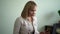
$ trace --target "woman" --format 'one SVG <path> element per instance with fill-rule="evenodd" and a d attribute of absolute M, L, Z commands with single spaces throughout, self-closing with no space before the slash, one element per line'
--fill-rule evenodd
<path fill-rule="evenodd" d="M 13 34 L 39 34 L 38 30 L 37 32 L 37 27 L 36 18 L 34 17 L 35 15 L 37 5 L 36 4 L 34 1 L 28 1 L 25 6 L 21 14 L 21 16 L 17 18 L 14 25 L 14 29 Z"/>

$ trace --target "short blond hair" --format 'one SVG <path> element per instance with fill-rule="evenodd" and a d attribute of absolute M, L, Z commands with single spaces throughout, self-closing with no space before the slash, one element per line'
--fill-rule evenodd
<path fill-rule="evenodd" d="M 29 15 L 28 14 L 29 9 L 33 7 L 34 6 L 36 6 L 36 3 L 33 1 L 28 1 L 25 6 L 21 14 L 22 17 L 25 18 Z"/>

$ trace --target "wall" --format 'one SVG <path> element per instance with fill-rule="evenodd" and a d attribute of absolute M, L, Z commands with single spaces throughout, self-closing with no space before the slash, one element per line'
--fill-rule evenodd
<path fill-rule="evenodd" d="M 0 34 L 12 34 L 13 32 L 13 28 L 15 20 L 18 16 L 20 16 L 21 13 L 25 4 L 28 0 L 0 0 Z M 35 0 L 36 4 L 37 2 L 38 7 L 36 17 L 37 15 L 38 23 L 38 29 L 39 31 L 43 31 L 43 27 L 46 25 L 53 25 L 53 24 L 58 22 L 59 18 L 60 18 L 57 12 L 59 9 L 60 11 L 60 0 Z"/>
<path fill-rule="evenodd" d="M 37 1 L 37 0 L 36 1 L 38 4 L 38 9 L 37 13 L 38 23 L 39 27 L 38 25 L 39 28 L 38 29 L 39 31 L 43 31 L 44 26 L 47 25 L 53 25 L 53 24 L 58 22 L 60 19 L 59 15 L 58 15 L 57 11 L 60 10 L 60 0 L 41 0 Z"/>

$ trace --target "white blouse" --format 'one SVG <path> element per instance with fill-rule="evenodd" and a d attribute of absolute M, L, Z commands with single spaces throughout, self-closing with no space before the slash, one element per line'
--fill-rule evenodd
<path fill-rule="evenodd" d="M 39 32 L 37 30 L 37 20 L 34 16 L 33 20 L 34 18 L 33 22 L 33 26 L 27 19 L 23 19 L 22 17 L 18 17 L 15 22 L 14 27 L 13 34 L 31 34 L 32 30 L 33 32 L 33 27 L 34 25 L 35 33 L 33 34 L 39 34 Z"/>

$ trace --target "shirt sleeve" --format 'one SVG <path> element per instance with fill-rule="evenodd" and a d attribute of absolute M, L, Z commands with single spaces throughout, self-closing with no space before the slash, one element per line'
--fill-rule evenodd
<path fill-rule="evenodd" d="M 35 34 L 39 34 L 37 27 L 38 27 L 37 18 L 35 16 Z"/>
<path fill-rule="evenodd" d="M 21 20 L 20 22 L 19 18 L 17 18 L 14 25 L 13 34 L 19 34 L 20 29 L 21 25 Z"/>

